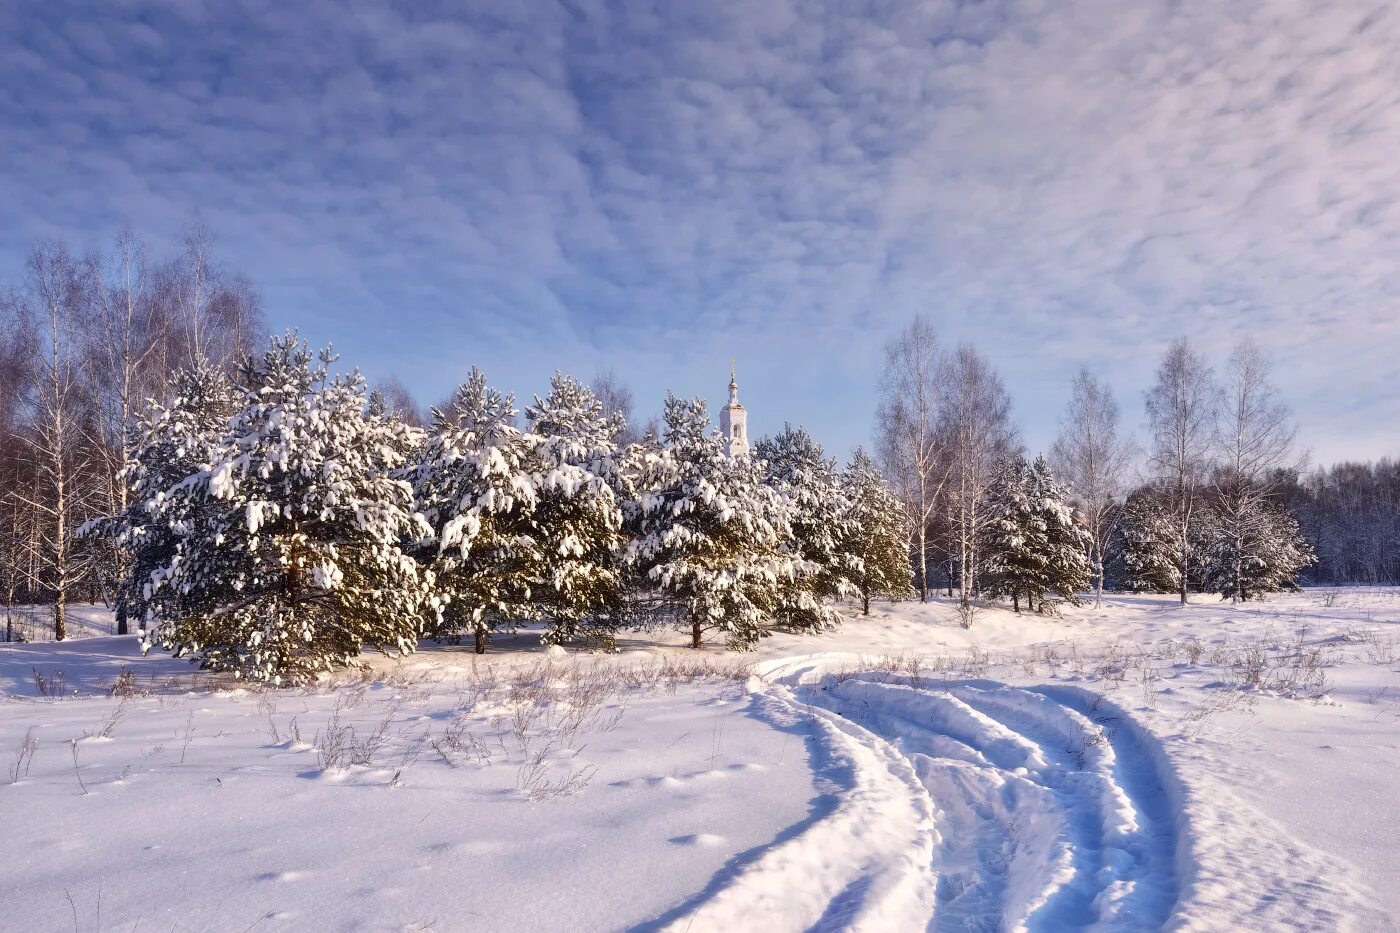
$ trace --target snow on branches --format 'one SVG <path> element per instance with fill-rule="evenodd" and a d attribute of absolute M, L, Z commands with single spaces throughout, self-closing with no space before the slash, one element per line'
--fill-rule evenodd
<path fill-rule="evenodd" d="M 119 604 L 141 622 L 144 640 L 242 678 L 277 683 L 304 681 L 372 649 L 398 655 L 414 650 L 420 637 L 469 638 L 484 652 L 492 636 L 531 623 L 547 644 L 571 643 L 611 650 L 619 628 L 678 619 L 699 648 L 708 633 L 720 633 L 732 647 L 748 648 L 774 627 L 819 632 L 840 620 L 834 602 L 844 597 L 905 596 L 909 590 L 907 521 L 867 457 L 840 474 L 805 430 L 791 427 L 761 444 L 755 457 L 728 455 L 700 400 L 667 399 L 665 434 L 618 448 L 626 427 L 587 387 L 562 373 L 526 408 L 521 428 L 513 397 L 492 388 L 475 368 L 427 429 L 408 426 L 356 374 L 332 376 L 330 351 L 315 353 L 290 332 L 241 367 L 237 380 L 204 363 L 179 376 L 169 406 L 153 406 L 138 425 L 124 477 L 133 493 L 132 507 L 87 529 L 126 550 L 131 571 L 118 587 Z"/>
<path fill-rule="evenodd" d="M 792 631 L 823 631 L 835 627 L 842 617 L 831 601 L 858 594 L 853 582 L 863 569 L 862 560 L 855 554 L 856 532 L 852 510 L 833 463 L 827 460 L 821 447 L 804 428 L 787 425 L 777 436 L 761 439 L 754 452 L 764 464 L 765 480 L 785 506 L 792 535 L 793 577 L 781 584 L 775 616 L 776 623 Z"/>
<path fill-rule="evenodd" d="M 872 598 L 905 599 L 915 597 L 913 568 L 910 551 L 910 523 L 901 501 L 879 473 L 873 461 L 863 448 L 858 448 L 841 477 L 847 508 L 846 515 L 852 571 L 851 580 L 861 601 L 863 614 L 868 615 Z"/>
<path fill-rule="evenodd" d="M 625 557 L 641 584 L 672 609 L 690 631 L 693 646 L 699 648 L 707 631 L 722 632 L 732 647 L 751 648 L 766 632 L 766 624 L 778 607 L 780 587 L 796 577 L 796 560 L 786 547 L 791 535 L 787 509 L 776 492 L 764 483 L 761 464 L 744 457 L 727 457 L 721 437 L 707 431 L 710 421 L 703 400 L 685 400 L 669 394 L 665 407 L 665 432 L 660 448 L 639 452 L 630 468 L 638 496 L 627 504 L 630 539 Z"/>
<path fill-rule="evenodd" d="M 330 351 L 314 354 L 290 332 L 242 367 L 239 406 L 220 432 L 213 431 L 216 403 L 197 404 L 183 394 L 171 414 L 155 414 L 156 425 L 202 423 L 205 431 L 188 430 L 192 458 L 150 484 L 138 481 L 146 523 L 170 535 L 170 546 L 142 565 L 138 606 L 147 642 L 199 659 L 203 666 L 259 681 L 301 681 L 354 659 L 367 648 L 395 654 L 412 652 L 425 621 L 437 613 L 431 578 L 399 545 L 426 532 L 413 510 L 412 487 L 391 475 L 403 462 L 392 426 L 367 412 L 365 387 L 361 376 L 329 377 Z M 158 454 L 170 431 L 155 430 L 137 449 L 135 473 Z"/>
<path fill-rule="evenodd" d="M 1031 462 L 1018 456 L 1003 462 L 994 481 L 991 496 L 992 519 L 988 527 L 988 590 L 991 595 L 1010 596 L 1017 610 L 1023 597 L 1028 609 L 1046 609 L 1046 594 L 1077 604 L 1078 594 L 1091 584 L 1091 568 L 1088 556 L 1091 539 L 1068 505 L 1068 491 L 1055 481 L 1043 457 Z"/>

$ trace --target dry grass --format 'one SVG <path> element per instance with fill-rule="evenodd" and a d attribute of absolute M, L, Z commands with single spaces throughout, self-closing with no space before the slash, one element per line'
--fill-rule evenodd
<path fill-rule="evenodd" d="M 10 783 L 15 784 L 27 777 L 35 754 L 39 746 L 39 740 L 34 734 L 34 727 L 30 726 L 27 730 L 24 738 L 16 750 L 15 757 L 9 770 Z"/>

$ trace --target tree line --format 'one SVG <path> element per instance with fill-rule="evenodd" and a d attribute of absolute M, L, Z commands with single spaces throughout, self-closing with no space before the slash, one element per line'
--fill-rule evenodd
<path fill-rule="evenodd" d="M 764 522 L 776 530 L 766 573 L 788 574 L 794 534 L 810 543 L 833 525 L 801 484 L 765 472 L 779 465 L 805 480 L 864 472 L 895 489 L 899 513 L 868 511 L 866 520 L 908 525 L 913 581 L 922 597 L 942 588 L 969 616 L 975 599 L 1000 597 L 1041 608 L 1107 587 L 1186 594 L 1209 590 L 1242 600 L 1298 581 L 1327 584 L 1400 582 L 1400 467 L 1392 460 L 1305 470 L 1291 419 L 1269 377 L 1269 360 L 1248 343 L 1237 347 L 1218 374 L 1187 340 L 1170 346 L 1144 404 L 1152 433 L 1142 449 L 1124 432 L 1110 387 L 1086 369 L 1075 375 L 1059 436 L 1043 459 L 1026 457 L 1011 416 L 1011 399 L 990 361 L 972 347 L 944 348 L 928 320 L 919 318 L 888 346 L 875 429 L 875 462 L 862 453 L 843 471 L 809 450 L 800 459 L 788 448 L 816 442 L 795 428 L 755 450 L 766 488 L 804 503 L 782 523 L 766 517 L 746 533 L 761 538 Z M 182 390 L 220 373 L 236 397 L 257 382 L 265 335 L 259 295 L 244 277 L 223 268 L 205 231 L 193 226 L 172 255 L 155 258 L 137 236 L 124 231 L 105 252 L 79 256 L 57 240 L 36 245 L 15 285 L 0 295 L 0 594 L 7 607 L 6 639 L 16 604 L 51 604 L 55 636 L 63 637 L 71 600 L 115 602 L 122 633 L 133 601 L 116 598 L 137 564 L 133 544 L 111 535 L 78 536 L 85 524 L 143 507 L 139 451 L 159 413 L 174 418 Z M 622 521 L 606 544 L 627 558 L 611 572 L 628 598 L 607 607 L 607 619 L 639 618 L 647 601 L 628 574 L 663 555 L 678 533 L 648 511 L 665 483 L 682 483 L 668 494 L 689 510 L 685 483 L 707 491 L 716 480 L 678 465 L 715 454 L 699 423 L 708 417 L 678 400 L 668 403 L 666 423 L 630 424 L 631 393 L 617 376 L 605 372 L 584 387 L 614 427 L 600 476 L 614 504 L 576 515 L 584 500 L 547 487 L 537 490 L 532 515 L 560 514 L 562 524 Z M 560 446 L 543 414 L 484 387 L 445 399 L 431 416 L 420 411 L 406 387 L 390 376 L 365 393 L 414 445 L 445 442 L 441 425 L 454 422 L 479 445 L 486 413 L 519 432 L 501 451 L 534 470 Z M 498 565 L 463 555 L 461 566 L 433 568 L 448 585 L 467 587 L 445 618 L 476 599 L 488 638 L 495 620 L 527 614 L 525 597 L 487 586 Z M 812 586 L 816 605 L 775 603 L 742 584 L 706 611 L 793 621 L 818 615 L 851 581 L 832 571 Z M 529 537 L 502 519 L 484 525 L 498 562 L 532 561 L 538 572 L 573 572 L 546 555 L 529 557 L 509 544 Z M 455 535 L 482 515 L 450 528 L 448 503 L 414 501 L 412 513 L 437 516 L 434 535 Z M 557 531 L 554 521 L 515 513 L 538 543 Z M 675 588 L 694 570 L 684 561 L 656 572 Z M 413 496 L 442 495 L 418 462 Z M 161 476 L 175 483 L 170 464 L 197 465 L 177 443 Z M 651 599 L 649 619 L 676 609 L 670 596 Z M 421 566 L 436 562 L 419 541 L 405 549 Z M 616 586 L 574 581 L 581 591 Z M 328 392 L 329 372 L 311 381 Z M 871 559 L 890 559 L 883 543 Z"/>
<path fill-rule="evenodd" d="M 120 634 L 138 626 L 147 641 L 251 677 L 297 677 L 355 657 L 364 647 L 407 651 L 419 635 L 471 640 L 483 651 L 493 634 L 542 621 L 546 640 L 608 646 L 622 628 L 683 624 L 697 648 L 711 632 L 742 648 L 775 627 L 815 631 L 835 624 L 835 599 L 908 595 L 907 522 L 873 462 L 861 451 L 841 470 L 804 429 L 790 427 L 760 442 L 749 460 L 728 458 L 700 400 L 667 399 L 665 420 L 630 426 L 631 391 L 611 372 L 587 386 L 562 375 L 522 412 L 477 371 L 426 418 L 402 384 L 390 377 L 370 391 L 358 374 L 333 376 L 329 350 L 315 354 L 292 335 L 265 339 L 258 296 L 244 278 L 224 271 L 202 229 L 191 228 L 177 254 L 156 261 L 137 237 L 123 232 L 109 253 L 78 257 L 59 241 L 36 245 L 20 282 L 4 296 L 0 360 L 0 557 L 8 640 L 15 636 L 13 607 L 24 602 L 50 605 L 54 638 L 65 638 L 71 600 L 113 604 Z"/>
<path fill-rule="evenodd" d="M 1105 588 L 1174 593 L 1185 603 L 1190 592 L 1214 592 L 1238 601 L 1306 582 L 1375 583 L 1400 581 L 1400 471 L 1391 461 L 1308 472 L 1291 415 L 1271 378 L 1269 357 L 1248 340 L 1235 345 L 1219 374 L 1186 338 L 1169 345 L 1143 403 L 1151 434 L 1142 448 L 1122 429 L 1120 410 L 1109 386 L 1086 368 L 1075 374 L 1059 433 L 1046 457 L 1028 460 L 1012 420 L 1009 395 L 991 363 L 973 347 L 943 348 L 930 321 L 917 317 L 887 348 L 875 429 L 881 465 L 897 489 L 914 524 L 910 545 L 920 598 L 942 588 L 970 618 L 975 597 L 1011 596 L 1013 604 L 1049 605 L 1091 590 L 1096 602 Z"/>
<path fill-rule="evenodd" d="M 840 470 L 805 429 L 790 426 L 758 443 L 753 456 L 729 456 L 702 400 L 667 396 L 661 430 L 630 442 L 622 413 L 609 411 L 595 390 L 561 373 L 522 412 L 476 368 L 423 428 L 410 423 L 356 373 L 334 375 L 330 349 L 315 353 L 291 331 L 244 359 L 234 375 L 202 358 L 174 375 L 168 401 L 145 408 L 131 432 L 129 459 L 118 477 L 131 489 L 127 508 L 89 522 L 79 534 L 127 555 L 114 595 L 120 613 L 136 619 L 145 642 L 255 681 L 300 681 L 371 650 L 407 654 L 422 636 L 470 642 L 483 653 L 494 636 L 535 622 L 546 644 L 576 643 L 609 650 L 622 630 L 676 625 L 697 649 L 712 634 L 743 650 L 774 629 L 813 633 L 836 625 L 838 599 L 910 596 L 907 523 L 901 505 L 862 451 Z"/>

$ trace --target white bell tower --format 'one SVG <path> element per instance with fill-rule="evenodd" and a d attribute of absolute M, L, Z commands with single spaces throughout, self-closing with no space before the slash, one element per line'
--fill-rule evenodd
<path fill-rule="evenodd" d="M 738 387 L 735 372 L 734 362 L 731 358 L 731 380 L 729 384 L 729 396 L 728 403 L 720 412 L 720 427 L 725 439 L 726 452 L 730 457 L 747 456 L 749 452 L 749 446 L 747 432 L 747 412 L 738 399 Z"/>

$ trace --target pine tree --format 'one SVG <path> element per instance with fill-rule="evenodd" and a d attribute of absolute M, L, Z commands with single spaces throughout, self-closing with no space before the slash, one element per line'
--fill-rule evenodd
<path fill-rule="evenodd" d="M 1092 541 L 1067 504 L 1068 491 L 1055 481 L 1043 457 L 1032 462 L 1020 457 L 1003 462 L 990 494 L 994 516 L 988 527 L 990 595 L 1010 596 L 1017 611 L 1022 596 L 1028 608 L 1044 610 L 1046 593 L 1078 605 L 1080 592 L 1090 587 L 1092 570 L 1087 553 Z"/>
<path fill-rule="evenodd" d="M 384 395 L 377 390 L 370 392 L 367 404 L 367 417 L 382 427 L 388 435 L 390 444 L 401 458 L 406 462 L 413 462 L 426 441 L 427 435 L 424 429 L 406 421 L 391 409 Z"/>
<path fill-rule="evenodd" d="M 1182 593 L 1181 568 L 1184 559 L 1186 576 L 1184 587 L 1187 591 L 1204 589 L 1209 556 L 1221 531 L 1217 514 L 1207 501 L 1199 499 L 1193 509 L 1192 521 L 1185 531 L 1188 536 L 1183 545 L 1181 538 L 1183 527 L 1173 512 L 1168 496 L 1159 485 L 1141 487 L 1130 494 L 1123 507 L 1122 527 L 1118 529 L 1117 550 L 1124 569 L 1124 587 L 1134 592 Z"/>
<path fill-rule="evenodd" d="M 1042 611 L 1044 607 L 1044 594 L 1049 593 L 1074 605 L 1080 604 L 1079 594 L 1091 588 L 1093 571 L 1090 555 L 1094 539 L 1079 521 L 1069 503 L 1070 490 L 1056 481 L 1044 458 L 1039 456 L 1031 465 L 1033 507 L 1042 527 L 1047 549 L 1045 556 L 1045 576 L 1039 596 Z"/>
<path fill-rule="evenodd" d="M 989 492 L 989 509 L 992 517 L 987 525 L 985 546 L 988 556 L 985 578 L 987 582 L 986 592 L 993 597 L 1010 596 L 1018 613 L 1023 596 L 1028 607 L 1034 609 L 1034 597 L 1042 591 L 1049 576 L 1048 562 L 1050 546 L 1046 528 L 1035 504 L 1035 481 L 1030 464 L 1021 456 L 1001 462 Z"/>
<path fill-rule="evenodd" d="M 834 628 L 841 620 L 840 612 L 829 602 L 856 593 L 852 580 L 860 567 L 853 549 L 854 530 L 850 517 L 850 508 L 833 462 L 825 458 L 824 451 L 804 428 L 785 425 L 784 430 L 773 438 L 764 438 L 755 446 L 755 455 L 762 461 L 766 483 L 776 492 L 787 510 L 793 535 L 794 579 L 782 583 L 775 612 L 776 624 L 789 630 L 819 632 Z"/>
<path fill-rule="evenodd" d="M 179 536 L 173 556 L 150 574 L 149 591 L 146 642 L 199 658 L 205 667 L 264 682 L 303 681 L 340 663 L 349 663 L 367 647 L 398 655 L 413 651 L 426 619 L 435 613 L 429 579 L 400 547 L 401 541 L 427 532 L 413 513 L 411 487 L 390 474 L 403 464 L 387 428 L 367 415 L 364 381 L 359 375 L 331 378 L 327 370 L 335 357 L 327 350 L 316 356 L 291 331 L 242 367 L 243 403 L 203 469 L 146 498 L 146 512 Z"/>
<path fill-rule="evenodd" d="M 871 598 L 906 599 L 916 595 L 909 545 L 909 521 L 900 498 L 883 480 L 869 455 L 858 447 L 841 478 L 848 507 L 846 518 L 850 531 L 848 546 L 854 559 L 852 580 L 862 604 L 863 615 L 869 615 Z"/>
<path fill-rule="evenodd" d="M 665 405 L 665 433 L 660 451 L 643 450 L 631 466 L 629 481 L 636 494 L 627 504 L 627 520 L 633 535 L 625 554 L 645 598 L 670 609 L 689 628 L 693 647 L 700 649 L 705 632 L 722 631 L 733 648 L 751 648 L 766 632 L 765 624 L 777 607 L 778 584 L 793 577 L 793 560 L 784 550 L 792 537 L 778 496 L 764 484 L 760 466 L 746 457 L 727 457 L 721 437 L 708 433 L 709 419 L 703 400 L 682 400 L 670 395 Z"/>
<path fill-rule="evenodd" d="M 1316 555 L 1302 534 L 1297 521 L 1285 508 L 1261 496 L 1245 511 L 1236 504 L 1233 521 L 1228 528 L 1221 526 L 1205 556 L 1204 589 L 1221 592 L 1222 598 L 1244 601 L 1282 590 L 1297 590 L 1297 574 L 1316 562 Z"/>
<path fill-rule="evenodd" d="M 537 472 L 531 469 L 535 442 L 514 426 L 514 398 L 488 386 L 483 373 L 474 367 L 467 381 L 458 388 L 448 408 L 433 410 L 434 421 L 415 464 L 403 474 L 412 481 L 416 503 L 433 531 L 418 553 L 433 569 L 441 609 L 441 623 L 432 634 L 452 640 L 471 633 L 477 653 L 485 652 L 491 634 L 509 630 L 531 615 L 535 583 L 543 577 L 545 563 L 532 516 L 538 499 Z"/>
<path fill-rule="evenodd" d="M 1125 572 L 1124 587 L 1133 592 L 1179 593 L 1177 530 L 1170 511 L 1162 496 L 1153 487 L 1143 487 L 1131 493 L 1124 504 L 1122 519 L 1117 531 L 1118 546 Z"/>
<path fill-rule="evenodd" d="M 543 640 L 550 645 L 583 635 L 603 647 L 614 647 L 616 626 L 620 625 L 622 525 L 622 510 L 616 494 L 619 466 L 616 438 L 626 429 L 621 415 L 609 416 L 593 392 L 571 377 L 555 373 L 549 395 L 527 408 L 537 500 L 531 515 L 532 533 L 540 553 L 541 577 L 534 589 L 534 614 L 550 623 Z"/>

